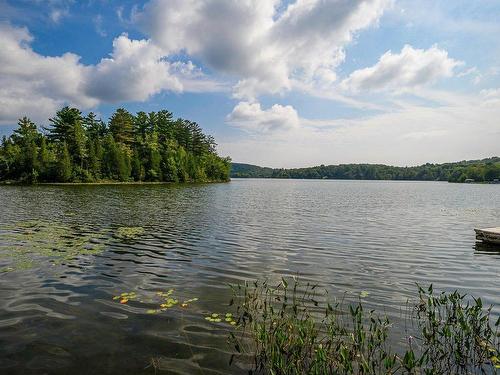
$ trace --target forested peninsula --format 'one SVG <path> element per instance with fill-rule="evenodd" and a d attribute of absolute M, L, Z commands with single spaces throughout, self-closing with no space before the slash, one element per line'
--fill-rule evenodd
<path fill-rule="evenodd" d="M 84 116 L 78 108 L 64 107 L 51 118 L 48 125 L 39 127 L 27 117 L 20 118 L 18 127 L 10 137 L 3 136 L 0 148 L 0 181 L 7 182 L 35 183 L 44 182 L 106 182 L 110 181 L 131 182 L 204 182 L 229 181 L 230 159 L 221 157 L 217 153 L 214 137 L 204 134 L 198 123 L 182 119 L 174 119 L 172 113 L 166 110 L 147 113 L 141 111 L 135 115 L 122 108 L 116 110 L 107 123 L 91 112 Z"/>
<path fill-rule="evenodd" d="M 479 160 L 474 160 L 440 164 L 432 164 L 428 163 L 420 166 L 404 167 L 391 166 L 378 164 L 364 164 L 322 165 L 313 167 L 290 169 L 261 167 L 248 164 L 232 163 L 231 177 L 238 178 L 282 178 L 305 179 L 342 179 L 365 180 L 410 180 L 433 181 L 466 182 L 497 182 L 500 178 L 500 156 Z"/>

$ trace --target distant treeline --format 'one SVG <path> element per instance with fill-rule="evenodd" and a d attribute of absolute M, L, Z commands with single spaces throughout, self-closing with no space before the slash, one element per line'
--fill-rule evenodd
<path fill-rule="evenodd" d="M 232 163 L 231 177 L 240 178 L 284 178 L 307 179 L 331 179 L 396 180 L 415 180 L 461 182 L 471 181 L 478 182 L 490 182 L 500 179 L 500 157 L 494 157 L 486 159 L 456 162 L 455 163 L 433 164 L 428 163 L 423 165 L 410 167 L 399 167 L 376 164 L 364 164 L 322 165 L 313 167 L 290 169 L 259 167 L 254 165 L 237 163 Z"/>
<path fill-rule="evenodd" d="M 172 113 L 166 110 L 148 113 L 140 112 L 134 115 L 121 108 L 116 110 L 107 123 L 100 119 L 92 112 L 84 117 L 78 108 L 63 107 L 49 121 L 50 125 L 41 128 L 42 133 L 34 122 L 25 117 L 19 120 L 18 127 L 10 137 L 3 137 L 0 149 L 0 180 L 31 183 L 42 182 L 96 182 L 109 180 L 116 181 L 163 181 L 168 182 L 211 181 L 225 181 L 229 179 L 230 159 L 217 156 L 215 140 L 210 136 L 205 135 L 197 123 L 182 119 L 173 119 Z"/>

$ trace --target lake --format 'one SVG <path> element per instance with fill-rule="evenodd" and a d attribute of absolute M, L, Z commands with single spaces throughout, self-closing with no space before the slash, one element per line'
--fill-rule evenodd
<path fill-rule="evenodd" d="M 317 283 L 332 294 L 355 299 L 363 292 L 363 301 L 401 324 L 406 302 L 416 297 L 416 283 L 442 290 L 460 290 L 482 298 L 485 304 L 495 304 L 494 315 L 500 314 L 500 250 L 475 243 L 473 227 L 500 226 L 500 185 L 456 184 L 428 182 L 236 179 L 227 184 L 173 185 L 150 185 L 0 186 L 0 374 L 134 374 L 155 372 L 147 365 L 156 357 L 171 373 L 202 374 L 235 373 L 240 369 L 228 365 L 230 352 L 226 343 L 227 327 L 204 320 L 209 313 L 226 311 L 231 294 L 227 285 L 265 278 L 277 283 L 281 277 L 298 275 L 302 280 Z M 150 311 L 158 304 L 158 292 L 168 293 L 180 303 L 161 312 Z M 198 298 L 181 307 L 180 302 Z"/>

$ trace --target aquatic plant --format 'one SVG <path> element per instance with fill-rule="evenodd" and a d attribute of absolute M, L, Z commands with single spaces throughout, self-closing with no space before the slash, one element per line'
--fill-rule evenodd
<path fill-rule="evenodd" d="M 151 308 L 146 310 L 146 314 L 155 314 L 169 309 L 176 306 L 179 306 L 183 308 L 187 308 L 191 303 L 198 301 L 197 297 L 184 300 L 181 304 L 179 299 L 174 297 L 174 289 L 170 289 L 167 291 L 159 291 L 154 294 L 154 298 L 150 298 L 146 295 L 140 296 L 135 292 L 125 292 L 120 294 L 113 297 L 113 300 L 118 301 L 122 304 L 127 304 L 131 300 L 138 301 L 141 303 L 156 304 L 159 306 L 153 309 Z"/>
<path fill-rule="evenodd" d="M 436 295 L 431 285 L 426 291 L 419 286 L 419 302 L 415 308 L 415 315 L 420 333 L 418 340 L 422 354 L 422 366 L 432 368 L 433 373 L 443 374 L 447 373 L 464 374 L 470 373 L 474 370 L 484 371 L 491 367 L 500 368 L 499 353 L 500 349 L 498 330 L 500 323 L 500 317 L 496 323 L 496 330 L 494 330 L 490 323 L 491 306 L 485 309 L 480 298 L 473 298 L 455 291 L 451 293 L 442 292 Z"/>
<path fill-rule="evenodd" d="M 498 334 L 491 325 L 490 318 L 491 309 L 483 309 L 481 299 L 469 299 L 457 292 L 434 295 L 432 287 L 427 290 L 419 288 L 419 300 L 411 314 L 414 324 L 415 334 L 395 342 L 406 342 L 394 350 L 389 344 L 390 323 L 388 317 L 381 317 L 372 310 L 366 312 L 361 302 L 348 304 L 323 302 L 325 295 L 316 292 L 317 286 L 308 284 L 302 287 L 295 278 L 290 286 L 288 280 L 284 279 L 276 286 L 271 286 L 267 281 L 233 287 L 236 326 L 229 334 L 229 341 L 234 347 L 236 355 L 250 356 L 253 360 L 253 370 L 259 373 L 282 374 L 445 374 L 493 373 L 500 366 L 499 357 L 500 346 Z M 495 324 L 497 330 L 500 323 L 500 318 Z"/>
<path fill-rule="evenodd" d="M 135 292 L 131 291 L 133 292 L 124 292 L 119 295 L 113 297 L 113 300 L 120 300 L 118 301 L 122 304 L 125 304 L 129 302 L 130 300 L 134 300 L 137 299 L 137 295 L 136 292 Z"/>
<path fill-rule="evenodd" d="M 205 317 L 205 321 L 206 320 L 213 323 L 223 323 L 233 325 L 233 326 L 237 324 L 236 320 L 234 320 L 233 315 L 232 313 L 228 312 L 226 313 L 220 313 L 222 314 L 217 313 L 213 313 L 208 316 Z"/>
<path fill-rule="evenodd" d="M 136 239 L 144 234 L 145 232 L 144 228 L 140 227 L 119 227 L 116 231 L 115 233 L 115 237 L 119 239 L 126 240 L 132 240 Z"/>
<path fill-rule="evenodd" d="M 79 227 L 73 227 L 59 223 L 39 220 L 31 220 L 17 223 L 4 228 L 7 232 L 2 235 L 2 245 L 0 245 L 0 256 L 7 259 L 9 264 L 2 271 L 11 271 L 31 268 L 39 264 L 44 259 L 50 260 L 52 264 L 57 264 L 70 261 L 80 256 L 100 254 L 104 249 L 105 245 L 95 240 L 101 235 L 93 232 L 87 228 Z"/>

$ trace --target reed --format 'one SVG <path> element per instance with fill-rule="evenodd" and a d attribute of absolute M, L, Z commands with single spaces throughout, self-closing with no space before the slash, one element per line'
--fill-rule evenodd
<path fill-rule="evenodd" d="M 229 334 L 229 340 L 235 351 L 234 356 L 251 357 L 253 372 L 267 374 L 446 374 L 495 373 L 500 366 L 499 355 L 500 347 L 498 329 L 500 319 L 493 325 L 491 321 L 491 307 L 485 309 L 480 298 L 475 299 L 457 292 L 436 294 L 431 286 L 426 289 L 418 287 L 418 301 L 409 310 L 412 334 L 397 340 L 389 339 L 391 324 L 389 319 L 363 307 L 361 299 L 354 303 L 346 303 L 344 299 L 333 303 L 316 285 L 307 284 L 303 285 L 296 279 L 282 279 L 278 285 L 270 285 L 268 281 L 233 286 L 233 300 L 236 313 L 234 317 L 237 324 Z M 405 343 L 390 346 L 389 342 Z"/>

